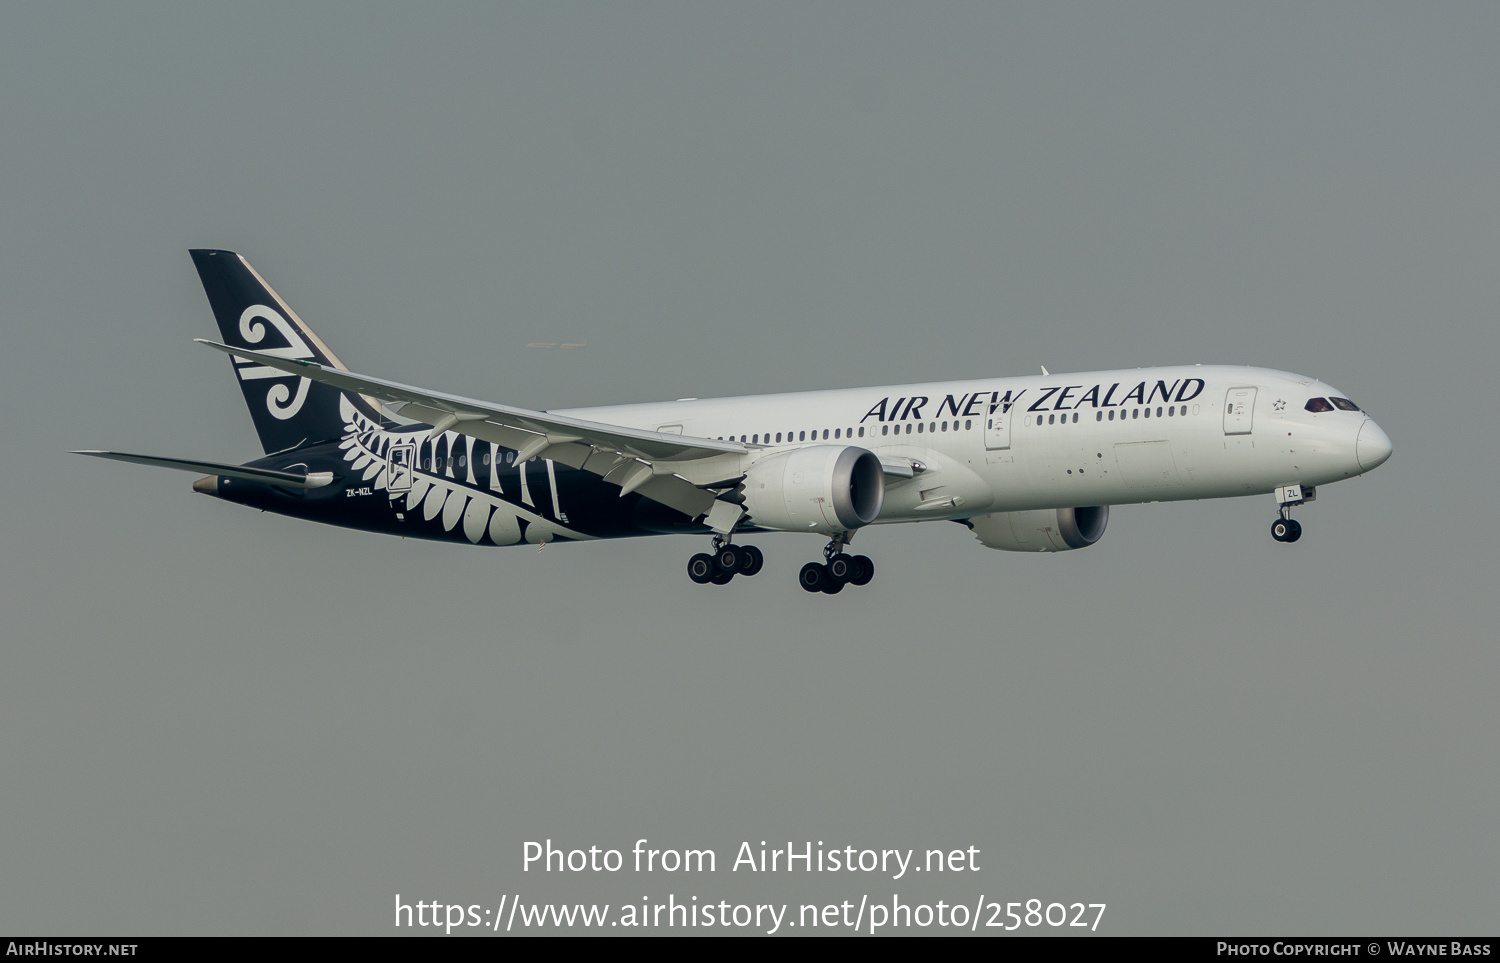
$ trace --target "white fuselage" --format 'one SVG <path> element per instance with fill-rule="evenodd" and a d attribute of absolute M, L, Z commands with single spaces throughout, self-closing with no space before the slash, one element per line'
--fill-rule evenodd
<path fill-rule="evenodd" d="M 848 389 L 576 409 L 557 413 L 617 425 L 712 438 L 731 438 L 759 446 L 742 462 L 814 442 L 867 448 L 885 460 L 918 464 L 913 478 L 889 478 L 879 523 L 970 517 L 978 513 L 1252 495 L 1295 484 L 1310 488 L 1358 475 L 1383 462 L 1392 451 L 1388 437 L 1362 410 L 1307 411 L 1310 399 L 1344 399 L 1340 391 L 1315 379 L 1264 368 L 1195 365 Z"/>

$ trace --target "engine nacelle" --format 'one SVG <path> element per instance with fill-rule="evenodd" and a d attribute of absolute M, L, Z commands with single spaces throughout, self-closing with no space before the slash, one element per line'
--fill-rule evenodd
<path fill-rule="evenodd" d="M 884 501 L 884 473 L 878 457 L 872 452 L 858 447 L 817 445 L 772 455 L 752 464 L 743 483 L 744 505 L 752 523 L 767 530 L 833 532 L 854 530 L 876 520 Z"/>
<path fill-rule="evenodd" d="M 971 517 L 966 522 L 984 546 L 1000 550 L 1035 552 L 1058 552 L 1087 547 L 1097 542 L 1104 532 L 1109 514 L 1108 506 L 1097 506 L 1041 510 L 995 513 Z"/>

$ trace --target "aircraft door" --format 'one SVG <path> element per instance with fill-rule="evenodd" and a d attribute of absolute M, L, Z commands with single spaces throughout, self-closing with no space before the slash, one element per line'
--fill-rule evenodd
<path fill-rule="evenodd" d="M 1229 435 L 1250 434 L 1252 430 L 1253 409 L 1257 389 L 1252 387 L 1229 388 L 1227 393 L 1224 419 L 1224 434 Z"/>
<path fill-rule="evenodd" d="M 1013 416 L 1012 410 L 1013 402 L 1002 401 L 987 415 L 984 427 L 984 438 L 986 450 L 1010 449 L 1010 427 Z"/>
<path fill-rule="evenodd" d="M 387 455 L 387 489 L 392 492 L 409 491 L 412 486 L 415 457 L 415 445 L 411 443 L 392 445 Z"/>

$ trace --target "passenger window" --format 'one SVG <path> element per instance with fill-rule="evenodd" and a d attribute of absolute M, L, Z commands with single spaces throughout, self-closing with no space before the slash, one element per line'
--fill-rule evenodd
<path fill-rule="evenodd" d="M 1156 410 L 1156 416 L 1161 417 L 1163 412 L 1162 408 L 1158 407 Z"/>
<path fill-rule="evenodd" d="M 1335 409 L 1326 398 L 1312 398 L 1304 406 L 1306 411 L 1317 413 L 1329 412 Z"/>
<path fill-rule="evenodd" d="M 1151 409 L 1147 408 L 1144 412 L 1144 417 L 1149 418 L 1151 417 Z"/>
<path fill-rule="evenodd" d="M 905 427 L 905 433 L 908 434 L 912 433 L 912 424 L 908 423 Z"/>
<path fill-rule="evenodd" d="M 865 429 L 862 425 L 859 429 L 859 437 L 864 437 L 865 433 Z"/>
<path fill-rule="evenodd" d="M 1132 419 L 1138 419 L 1140 416 L 1140 409 L 1133 409 L 1132 414 Z"/>
<path fill-rule="evenodd" d="M 834 429 L 834 436 L 836 440 L 841 437 L 841 429 Z"/>
<path fill-rule="evenodd" d="M 1111 421 L 1115 420 L 1116 413 L 1112 408 L 1108 415 L 1108 419 Z"/>
<path fill-rule="evenodd" d="M 1336 407 L 1342 410 L 1349 411 L 1360 411 L 1359 407 L 1348 398 L 1332 397 L 1331 400 Z"/>
<path fill-rule="evenodd" d="M 889 425 L 882 425 L 882 435 L 888 435 L 889 429 Z"/>
<path fill-rule="evenodd" d="M 972 420 L 966 418 L 965 423 L 965 430 L 969 430 L 972 429 Z"/>
<path fill-rule="evenodd" d="M 823 440 L 827 440 L 829 437 L 829 431 L 825 428 L 822 433 Z"/>
<path fill-rule="evenodd" d="M 1079 415 L 1076 411 L 1072 416 L 1072 422 L 1077 423 L 1079 419 Z"/>
<path fill-rule="evenodd" d="M 924 432 L 925 427 L 924 423 L 917 423 L 916 429 L 919 434 Z"/>
<path fill-rule="evenodd" d="M 1103 421 L 1103 411 L 1096 411 L 1096 421 Z"/>

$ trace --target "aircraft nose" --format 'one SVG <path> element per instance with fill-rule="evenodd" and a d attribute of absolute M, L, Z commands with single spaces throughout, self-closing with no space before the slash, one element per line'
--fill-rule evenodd
<path fill-rule="evenodd" d="M 1364 471 L 1368 471 L 1384 463 L 1392 455 L 1393 447 L 1388 435 L 1372 420 L 1367 419 L 1360 428 L 1356 443 L 1356 457 L 1360 466 Z"/>

